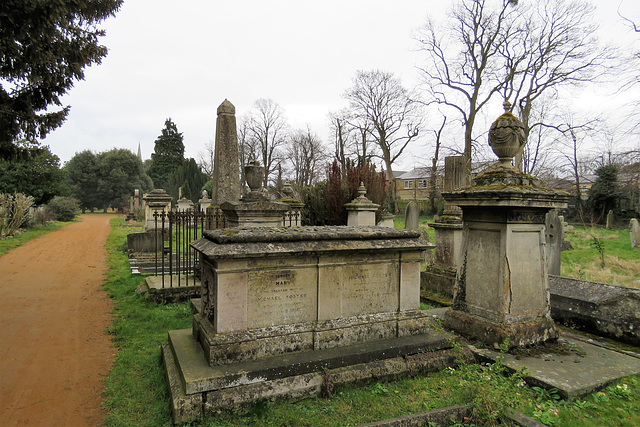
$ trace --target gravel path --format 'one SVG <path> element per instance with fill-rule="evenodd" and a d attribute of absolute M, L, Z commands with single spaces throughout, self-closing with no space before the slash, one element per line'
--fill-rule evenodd
<path fill-rule="evenodd" d="M 114 215 L 91 214 L 83 216 L 82 220 L 40 237 L 0 257 L 0 426 L 24 425 L 37 426 L 94 426 L 102 424 L 106 413 L 101 407 L 104 379 L 108 375 L 116 351 L 106 331 L 111 324 L 111 302 L 101 287 L 106 270 L 104 245 L 110 230 L 109 221 Z"/>

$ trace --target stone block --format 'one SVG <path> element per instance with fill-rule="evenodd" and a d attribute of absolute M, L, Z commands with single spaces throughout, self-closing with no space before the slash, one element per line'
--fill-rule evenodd
<path fill-rule="evenodd" d="M 630 220 L 630 230 L 631 246 L 634 248 L 640 248 L 640 226 L 637 219 L 634 218 Z"/>

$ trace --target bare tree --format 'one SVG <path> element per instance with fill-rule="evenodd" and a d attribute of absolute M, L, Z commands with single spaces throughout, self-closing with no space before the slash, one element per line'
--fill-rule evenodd
<path fill-rule="evenodd" d="M 429 185 L 430 189 L 429 202 L 431 212 L 436 213 L 435 202 L 437 191 L 436 185 L 437 183 L 437 165 L 439 158 L 439 154 L 442 142 L 443 131 L 445 127 L 447 121 L 447 117 L 443 115 L 442 124 L 438 130 L 433 130 L 434 135 L 435 139 L 435 151 L 432 160 L 431 172 Z"/>
<path fill-rule="evenodd" d="M 313 185 L 318 179 L 325 167 L 326 160 L 328 159 L 325 149 L 319 137 L 307 126 L 307 128 L 294 131 L 289 142 L 287 152 L 287 159 L 291 165 L 295 184 L 298 189 L 307 186 Z"/>
<path fill-rule="evenodd" d="M 561 123 L 551 127 L 560 133 L 555 145 L 561 160 L 558 168 L 566 169 L 573 178 L 576 198 L 576 205 L 580 218 L 584 223 L 584 204 L 582 200 L 582 192 L 581 190 L 582 178 L 590 168 L 588 158 L 584 149 L 585 141 L 591 137 L 595 130 L 598 119 L 580 122 L 569 113 L 565 113 Z"/>
<path fill-rule="evenodd" d="M 532 112 L 534 108 L 548 108 L 548 100 L 542 101 L 544 95 L 555 93 L 562 87 L 574 87 L 589 83 L 594 83 L 613 69 L 618 54 L 612 46 L 604 46 L 598 41 L 594 16 L 595 6 L 588 2 L 571 0 L 541 0 L 519 7 L 520 14 L 515 21 L 517 25 L 511 37 L 505 36 L 500 45 L 500 50 L 506 70 L 506 79 L 503 98 L 511 100 L 523 124 L 526 137 L 528 137 L 532 129 L 543 124 L 532 120 Z M 518 168 L 523 169 L 522 155 L 517 158 Z"/>
<path fill-rule="evenodd" d="M 205 146 L 205 151 L 198 152 L 198 157 L 197 164 L 206 175 L 212 180 L 213 174 L 214 165 L 215 149 L 215 144 L 213 141 L 209 141 Z"/>
<path fill-rule="evenodd" d="M 410 93 L 392 73 L 379 70 L 372 71 L 358 71 L 353 81 L 353 85 L 342 96 L 349 101 L 349 107 L 353 122 L 357 121 L 361 136 L 361 140 L 364 146 L 369 138 L 375 142 L 381 153 L 379 157 L 383 160 L 388 173 L 394 199 L 395 201 L 395 178 L 393 174 L 392 166 L 403 153 L 410 142 L 419 135 L 422 123 L 421 110 L 420 105 Z"/>
<path fill-rule="evenodd" d="M 471 162 L 474 137 L 474 127 L 479 112 L 504 85 L 504 68 L 500 53 L 503 43 L 513 37 L 517 31 L 514 24 L 514 1 L 504 0 L 499 8 L 493 9 L 486 4 L 487 0 L 459 0 L 454 3 L 446 26 L 439 28 L 431 20 L 419 31 L 415 38 L 419 44 L 419 50 L 426 53 L 426 65 L 417 68 L 422 72 L 428 99 L 427 103 L 434 103 L 447 106 L 458 112 L 461 116 L 464 129 L 465 177 L 469 183 L 471 174 Z"/>
<path fill-rule="evenodd" d="M 240 116 L 237 122 L 238 144 L 238 151 L 241 183 L 244 189 L 246 189 L 245 175 L 244 172 L 244 166 L 254 159 L 258 159 L 258 154 L 257 139 L 252 138 L 249 126 L 250 122 L 250 118 L 248 115 Z"/>
<path fill-rule="evenodd" d="M 257 155 L 265 169 L 265 174 L 263 182 L 265 189 L 268 184 L 270 175 L 277 170 L 282 158 L 282 154 L 279 149 L 285 144 L 287 135 L 288 128 L 283 109 L 271 99 L 259 99 L 254 103 L 254 108 L 250 114 L 247 126 L 247 141 L 251 144 L 255 144 Z"/>

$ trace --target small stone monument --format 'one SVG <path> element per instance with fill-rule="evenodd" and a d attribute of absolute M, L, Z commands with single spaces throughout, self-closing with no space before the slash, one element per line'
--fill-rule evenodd
<path fill-rule="evenodd" d="M 226 98 L 223 103 L 218 107 L 217 113 L 214 166 L 213 177 L 212 205 L 218 206 L 225 202 L 237 202 L 241 194 L 241 189 L 239 172 L 237 130 L 235 112 L 235 107 Z"/>
<path fill-rule="evenodd" d="M 639 223 L 637 219 L 634 218 L 630 220 L 630 232 L 631 244 L 633 248 L 640 248 L 640 227 Z"/>
<path fill-rule="evenodd" d="M 282 192 L 285 196 L 278 201 L 284 203 L 288 205 L 290 209 L 286 215 L 287 219 L 287 225 L 292 226 L 300 226 L 301 224 L 302 209 L 305 205 L 301 201 L 296 198 L 290 181 L 286 181 L 283 187 Z"/>
<path fill-rule="evenodd" d="M 531 177 L 520 172 L 510 164 L 514 156 L 521 152 L 525 142 L 524 126 L 510 111 L 510 104 L 505 101 L 505 112 L 491 125 L 488 142 L 500 160 L 477 175 L 475 185 L 444 194 L 446 199 L 463 209 L 463 234 L 461 248 L 462 262 L 457 275 L 453 307 L 445 313 L 444 326 L 470 338 L 497 346 L 509 339 L 509 347 L 531 345 L 556 338 L 558 333 L 550 315 L 550 299 L 545 247 L 545 215 L 550 209 L 566 208 L 569 194 L 537 186 Z"/>
<path fill-rule="evenodd" d="M 257 160 L 253 160 L 244 167 L 246 181 L 251 191 L 238 202 L 226 201 L 219 206 L 227 218 L 229 227 L 250 226 L 273 226 L 277 227 L 283 225 L 283 216 L 289 209 L 288 204 L 277 202 L 272 202 L 266 198 L 262 191 L 262 183 L 264 175 L 264 167 L 260 165 Z"/>
<path fill-rule="evenodd" d="M 385 210 L 381 213 L 381 218 L 377 225 L 383 227 L 392 228 L 396 227 L 394 225 L 394 215 L 389 212 Z"/>
<path fill-rule="evenodd" d="M 165 212 L 170 212 L 172 197 L 167 194 L 165 190 L 161 189 L 154 189 L 149 193 L 144 195 L 143 199 L 145 203 L 145 231 L 156 229 L 156 220 L 154 214 Z M 158 228 L 162 227 L 160 219 L 158 219 Z M 168 220 L 165 223 L 165 228 L 168 228 Z"/>
<path fill-rule="evenodd" d="M 345 204 L 345 208 L 347 209 L 348 213 L 347 225 L 352 226 L 375 226 L 376 224 L 375 214 L 380 205 L 374 203 L 365 196 L 367 191 L 363 183 L 361 181 L 358 191 L 359 196 L 355 198 L 352 202 Z"/>
<path fill-rule="evenodd" d="M 606 229 L 609 230 L 613 228 L 614 218 L 614 214 L 613 210 L 609 210 L 609 211 L 606 217 Z"/>
<path fill-rule="evenodd" d="M 558 213 L 555 209 L 548 212 L 545 217 L 545 233 L 547 253 L 547 262 L 548 274 L 557 275 L 561 275 L 561 255 L 563 243 L 563 224 Z"/>
<path fill-rule="evenodd" d="M 415 201 L 410 201 L 407 205 L 405 212 L 405 229 L 414 229 L 418 228 L 419 224 L 419 207 Z"/>
<path fill-rule="evenodd" d="M 212 203 L 212 199 L 209 198 L 207 190 L 203 190 L 202 193 L 202 198 L 198 200 L 200 211 L 204 213 L 205 213 L 207 209 Z"/>

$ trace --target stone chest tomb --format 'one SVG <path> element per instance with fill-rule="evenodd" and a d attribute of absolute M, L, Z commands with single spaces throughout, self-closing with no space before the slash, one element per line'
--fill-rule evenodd
<path fill-rule="evenodd" d="M 424 326 L 419 310 L 419 276 L 422 250 L 432 247 L 419 231 L 408 231 L 374 227 L 295 227 L 291 228 L 247 227 L 205 232 L 205 237 L 191 244 L 201 253 L 202 277 L 202 312 L 194 317 L 194 335 L 201 344 L 210 364 L 221 364 L 296 351 L 337 347 L 359 342 L 408 334 Z"/>
<path fill-rule="evenodd" d="M 439 369 L 453 365 L 459 356 L 443 334 L 433 329 L 431 312 L 419 310 L 420 264 L 424 251 L 433 248 L 422 230 L 398 230 L 381 227 L 274 227 L 252 226 L 207 231 L 202 238 L 190 244 L 201 254 L 201 298 L 194 315 L 192 329 L 169 331 L 169 341 L 162 351 L 170 389 L 174 422 L 183 422 L 223 412 L 241 410 L 258 401 L 288 398 L 318 394 L 329 384 L 339 384 L 373 378 L 387 378 Z"/>

